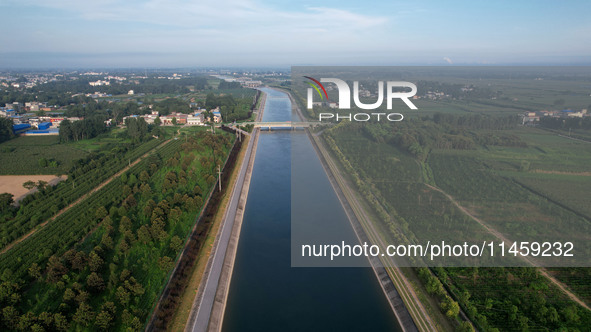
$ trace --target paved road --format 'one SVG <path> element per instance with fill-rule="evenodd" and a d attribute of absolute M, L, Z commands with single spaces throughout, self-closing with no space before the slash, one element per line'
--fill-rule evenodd
<path fill-rule="evenodd" d="M 222 229 L 219 236 L 219 240 L 213 249 L 214 253 L 212 264 L 210 269 L 205 271 L 205 286 L 200 298 L 195 300 L 199 301 L 196 318 L 189 323 L 193 325 L 185 327 L 185 331 L 189 330 L 193 332 L 203 332 L 207 331 L 223 266 L 229 242 L 236 217 L 237 209 L 241 194 L 247 170 L 251 159 L 255 156 L 252 156 L 253 147 L 257 140 L 255 135 L 259 129 L 253 129 L 248 145 L 245 157 L 242 163 L 238 177 L 232 190 L 230 201 L 224 214 Z M 260 121 L 264 112 L 266 97 L 264 94 L 257 115 L 256 121 Z"/>
<path fill-rule="evenodd" d="M 232 192 L 229 204 L 224 215 L 222 228 L 217 246 L 214 249 L 214 253 L 212 265 L 206 277 L 206 283 L 199 304 L 196 317 L 191 328 L 193 332 L 206 332 L 215 299 L 215 297 L 227 249 L 236 217 L 237 209 L 247 169 L 250 161 L 255 139 L 250 139 L 248 145 L 244 161 L 242 163 L 238 177 Z"/>

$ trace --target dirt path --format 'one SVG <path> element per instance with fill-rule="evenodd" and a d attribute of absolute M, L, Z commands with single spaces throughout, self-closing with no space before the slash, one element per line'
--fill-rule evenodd
<path fill-rule="evenodd" d="M 11 243 L 0 251 L 0 254 L 3 254 L 8 251 L 17 244 L 25 240 L 32 235 L 52 221 L 76 205 L 111 182 L 114 179 L 118 177 L 122 174 L 145 158 L 171 141 L 171 138 L 150 151 L 141 156 L 133 162 L 115 174 L 113 175 L 93 189 L 79 198 L 62 209 L 55 215 L 46 221 L 40 224 L 27 233 Z"/>
<path fill-rule="evenodd" d="M 458 208 L 465 214 L 474 220 L 487 230 L 487 231 L 500 240 L 506 242 L 510 247 L 514 242 L 508 239 L 504 235 L 493 228 L 487 224 L 487 223 L 475 216 L 464 207 L 459 204 L 453 197 L 441 189 L 431 185 L 425 184 L 426 186 L 443 194 Z M 574 301 L 586 309 L 591 311 L 591 308 L 583 301 L 568 289 L 568 287 L 548 273 L 546 269 L 542 267 L 538 267 L 540 274 L 547 278 L 551 282 L 557 287 L 572 300 Z M 536 264 L 526 257 L 522 257 L 523 261 L 524 260 L 533 266 L 536 266 Z"/>

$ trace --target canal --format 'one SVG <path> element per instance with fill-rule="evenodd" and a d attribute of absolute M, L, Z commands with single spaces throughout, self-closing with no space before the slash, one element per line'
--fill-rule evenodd
<path fill-rule="evenodd" d="M 292 147 L 304 155 L 301 160 L 311 160 L 306 170 L 308 176 L 317 180 L 305 184 L 312 186 L 311 191 L 333 194 L 325 200 L 330 204 L 327 208 L 335 212 L 332 222 L 349 223 L 344 214 L 306 134 L 300 131 L 272 131 L 260 133 L 256 156 L 228 298 L 222 328 L 225 331 L 401 331 L 398 323 L 371 268 L 303 267 L 291 267 L 291 189 L 292 181 L 291 166 Z M 267 95 L 263 121 L 286 121 L 292 118 L 291 102 L 285 93 L 270 89 L 262 89 Z"/>

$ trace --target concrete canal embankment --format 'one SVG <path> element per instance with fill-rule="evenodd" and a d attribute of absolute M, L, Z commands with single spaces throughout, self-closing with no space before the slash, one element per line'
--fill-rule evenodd
<path fill-rule="evenodd" d="M 222 322 L 237 249 L 244 212 L 249 191 L 259 134 L 259 129 L 255 128 L 249 138 L 247 150 L 237 178 L 231 193 L 230 201 L 224 213 L 221 230 L 216 238 L 199 290 L 194 302 L 191 315 L 185 329 L 187 331 L 220 331 Z M 262 119 L 266 98 L 264 93 L 257 114 L 257 122 Z"/>

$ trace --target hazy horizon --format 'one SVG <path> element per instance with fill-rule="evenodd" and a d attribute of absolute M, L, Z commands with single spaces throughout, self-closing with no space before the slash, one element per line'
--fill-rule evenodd
<path fill-rule="evenodd" d="M 139 68 L 220 67 L 231 66 L 276 68 L 294 65 L 591 65 L 591 43 L 587 42 L 591 27 L 586 15 L 591 9 L 591 3 L 578 1 L 538 1 L 478 3 L 425 1 L 420 3 L 380 2 L 363 5 L 353 1 L 327 1 L 311 4 L 283 1 L 236 0 L 174 1 L 143 0 L 129 1 L 100 0 L 89 3 L 70 0 L 49 3 L 39 0 L 5 0 L 0 4 L 5 25 L 11 31 L 1 35 L 0 68 Z"/>

